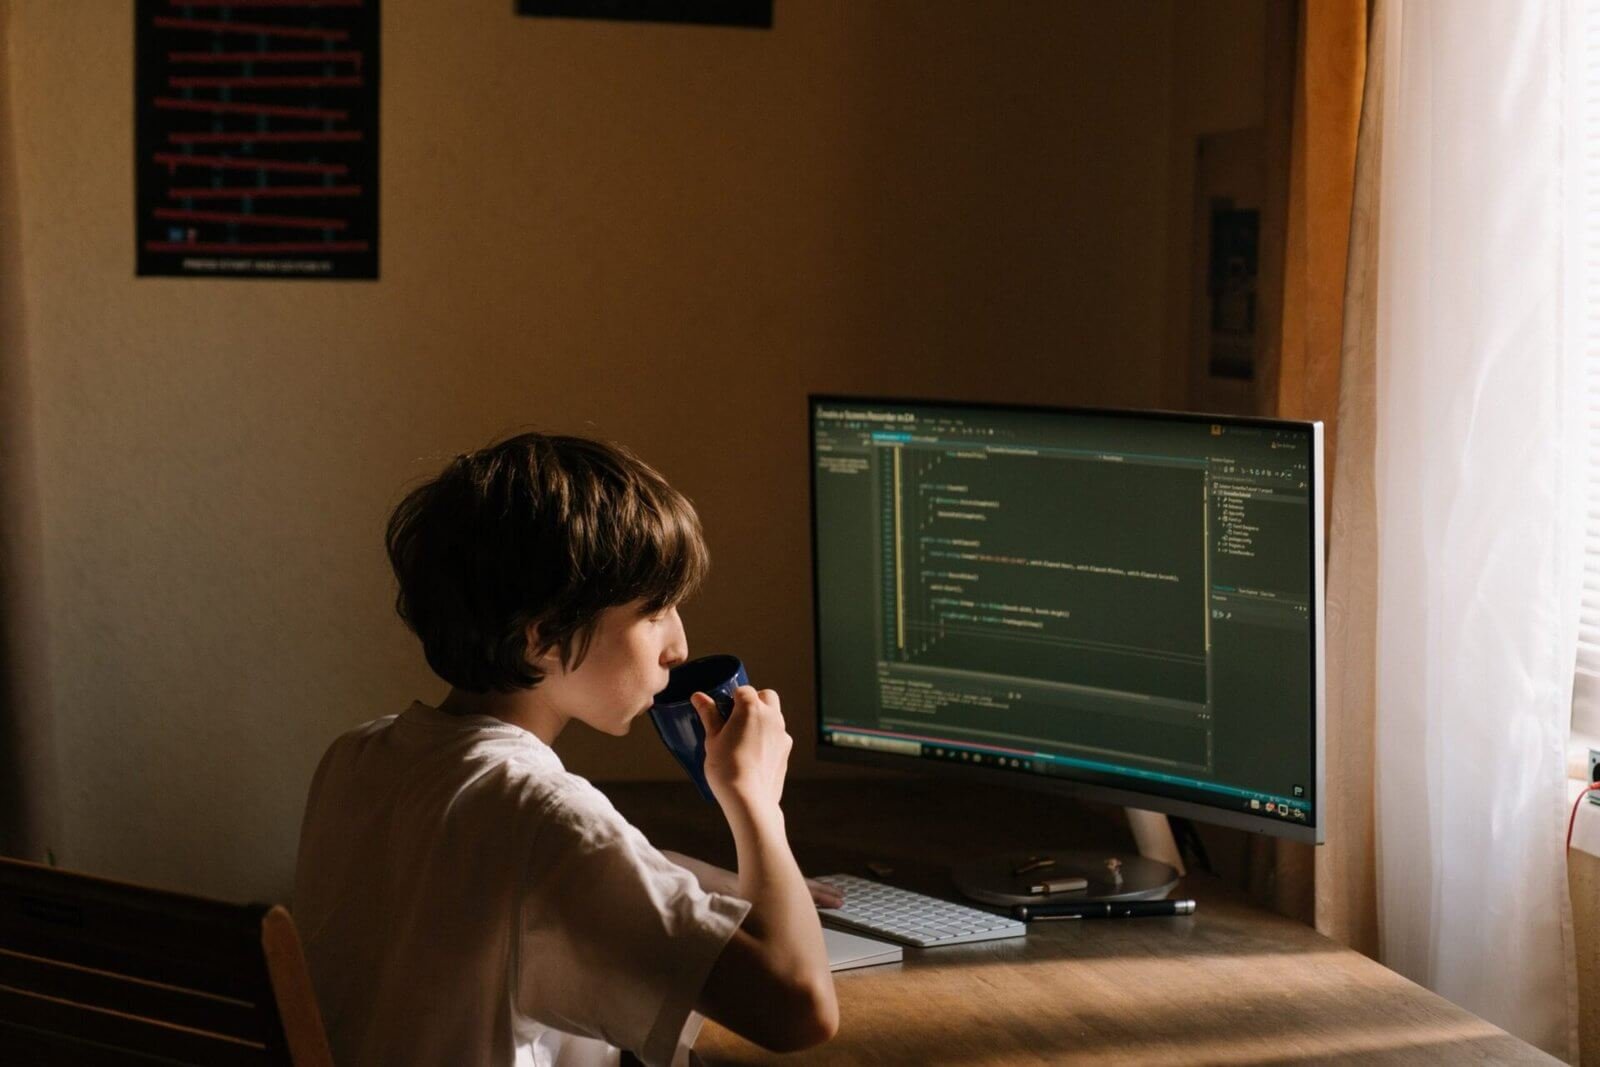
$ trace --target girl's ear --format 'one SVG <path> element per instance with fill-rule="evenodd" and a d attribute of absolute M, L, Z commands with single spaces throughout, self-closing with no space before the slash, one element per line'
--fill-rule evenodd
<path fill-rule="evenodd" d="M 547 676 L 563 672 L 560 660 L 559 646 L 552 646 L 536 655 L 534 651 L 540 647 L 540 637 L 537 623 L 530 622 L 525 626 L 526 660 L 530 666 Z"/>

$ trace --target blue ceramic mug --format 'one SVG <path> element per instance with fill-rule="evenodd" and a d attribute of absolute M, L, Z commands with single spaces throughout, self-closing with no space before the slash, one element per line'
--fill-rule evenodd
<path fill-rule="evenodd" d="M 668 687 L 656 695 L 649 715 L 666 746 L 696 785 L 705 800 L 716 802 L 704 773 L 704 728 L 691 702 L 692 693 L 704 692 L 715 702 L 724 720 L 730 716 L 734 705 L 733 690 L 749 683 L 743 664 L 737 657 L 730 655 L 711 655 L 686 662 L 670 670 Z"/>

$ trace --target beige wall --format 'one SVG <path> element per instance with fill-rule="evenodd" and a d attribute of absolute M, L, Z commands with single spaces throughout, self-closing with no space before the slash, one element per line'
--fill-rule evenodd
<path fill-rule="evenodd" d="M 813 773 L 804 394 L 809 390 L 1146 406 L 1160 397 L 1174 19 L 1171 4 L 777 1 L 778 26 L 765 32 L 512 18 L 509 0 L 384 5 L 381 280 L 375 283 L 140 279 L 133 276 L 131 3 L 108 0 L 12 0 L 7 32 L 21 219 L 0 218 L 0 240 L 21 245 L 23 320 L 42 519 L 49 686 L 61 764 L 62 862 L 101 872 L 234 897 L 286 894 L 304 789 L 319 753 L 338 730 L 443 692 L 394 615 L 380 527 L 403 488 L 454 454 L 519 426 L 595 434 L 625 442 L 661 468 L 701 509 L 715 561 L 710 587 L 685 611 L 693 652 L 737 651 L 758 682 L 781 691 L 797 739 L 795 774 Z M 598 778 L 676 774 L 646 723 L 621 743 L 571 730 L 560 748 L 574 770 Z"/>
<path fill-rule="evenodd" d="M 1166 265 L 1167 358 L 1163 361 L 1162 406 L 1182 410 L 1199 394 L 1235 402 L 1209 409 L 1255 411 L 1243 401 L 1255 394 L 1255 383 L 1196 383 L 1196 300 L 1203 277 L 1198 268 L 1196 242 L 1205 239 L 1197 213 L 1197 152 L 1204 135 L 1262 129 L 1265 153 L 1260 161 L 1263 180 L 1274 163 L 1287 167 L 1288 130 L 1275 128 L 1273 120 L 1287 117 L 1291 96 L 1293 6 L 1278 0 L 1206 0 L 1174 6 L 1171 100 L 1169 116 L 1168 207 L 1169 252 Z M 1262 286 L 1273 284 L 1270 248 L 1273 212 L 1263 211 Z M 1280 304 L 1277 294 L 1261 292 L 1263 324 Z M 1286 197 L 1287 175 L 1271 174 L 1283 183 L 1276 195 Z"/>

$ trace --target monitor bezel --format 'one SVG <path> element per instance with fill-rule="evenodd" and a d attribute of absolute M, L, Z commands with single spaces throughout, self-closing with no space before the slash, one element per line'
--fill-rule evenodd
<path fill-rule="evenodd" d="M 820 761 L 930 774 L 940 778 L 986 782 L 1164 813 L 1309 844 L 1325 842 L 1325 716 L 1326 712 L 1324 455 L 1323 424 L 1316 420 L 1297 420 L 1260 416 L 1083 406 L 1064 406 L 808 392 L 807 416 L 813 640 L 813 693 L 814 755 Z M 1064 775 L 1047 776 L 968 764 L 953 764 L 923 757 L 853 749 L 823 742 L 820 592 L 817 527 L 816 411 L 820 404 L 892 405 L 1021 413 L 1074 415 L 1304 430 L 1310 432 L 1313 453 L 1309 516 L 1313 558 L 1311 626 L 1314 720 L 1312 743 L 1313 801 L 1310 818 L 1303 824 L 1131 788 L 1127 789 Z"/>

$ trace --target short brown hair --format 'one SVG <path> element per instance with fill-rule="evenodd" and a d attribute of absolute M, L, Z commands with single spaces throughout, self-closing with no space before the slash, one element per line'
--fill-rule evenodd
<path fill-rule="evenodd" d="M 534 688 L 545 676 L 528 660 L 556 647 L 564 668 L 575 668 L 586 655 L 602 610 L 643 598 L 645 613 L 658 612 L 692 595 L 708 573 L 709 559 L 695 509 L 657 472 L 621 446 L 583 438 L 529 432 L 457 457 L 434 479 L 411 491 L 389 517 L 386 534 L 388 555 L 399 584 L 396 611 L 421 640 L 429 667 L 453 686 L 476 693 Z M 539 648 L 528 648 L 527 624 L 538 625 Z"/>

